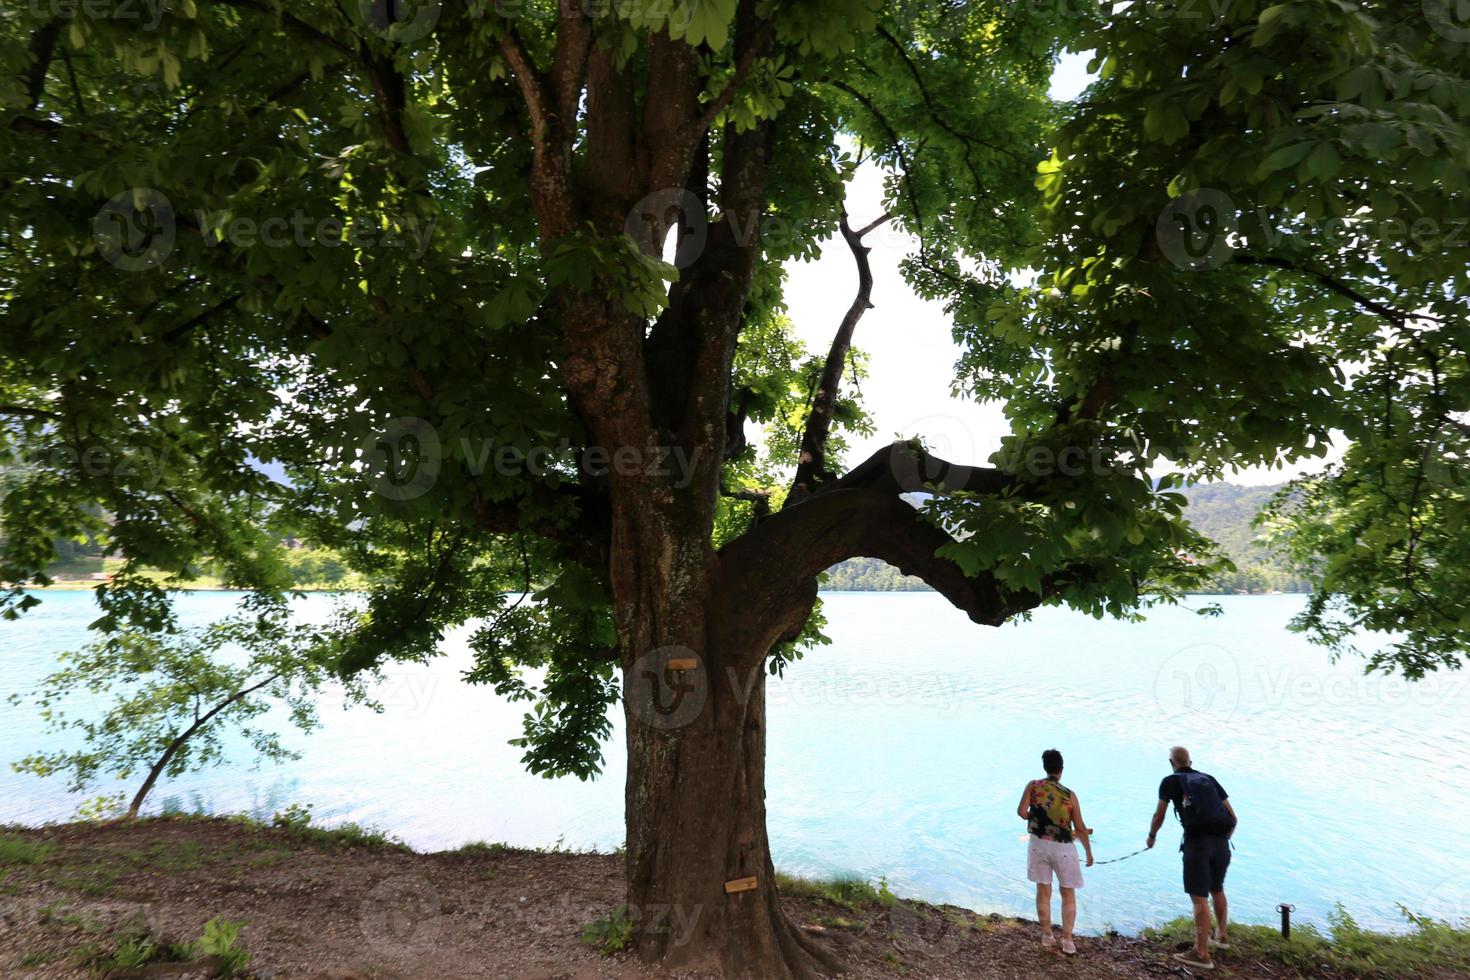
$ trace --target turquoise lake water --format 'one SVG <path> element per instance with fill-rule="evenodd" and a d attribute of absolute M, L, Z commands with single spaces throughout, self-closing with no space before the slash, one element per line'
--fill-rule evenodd
<path fill-rule="evenodd" d="M 806 657 L 769 689 L 768 825 L 777 867 L 796 874 L 884 876 L 895 893 L 991 911 L 1031 915 L 1023 826 L 1014 813 L 1025 780 L 1038 775 L 1040 750 L 1057 746 L 1067 757 L 1065 780 L 1080 796 L 1100 861 L 1141 847 L 1170 745 L 1182 742 L 1228 790 L 1241 819 L 1229 884 L 1235 916 L 1245 921 L 1274 922 L 1279 902 L 1295 904 L 1297 920 L 1322 924 L 1339 901 L 1365 926 L 1402 928 L 1398 906 L 1458 922 L 1470 917 L 1470 854 L 1463 846 L 1463 810 L 1470 792 L 1470 676 L 1449 673 L 1418 684 L 1361 674 L 1359 663 L 1330 664 L 1325 653 L 1285 630 L 1301 596 L 1224 597 L 1220 619 L 1177 608 L 1155 611 L 1144 624 L 1102 623 L 1067 611 L 1043 609 L 1032 621 L 996 629 L 976 627 L 934 594 L 826 594 L 831 644 Z M 150 803 L 266 816 L 292 803 L 310 804 L 322 824 L 350 820 L 381 827 L 420 849 L 445 849 L 473 840 L 608 850 L 622 842 L 623 759 L 620 723 L 607 750 L 606 773 L 597 781 L 547 780 L 525 774 L 508 739 L 518 736 L 523 709 L 459 679 L 469 660 L 462 631 L 445 641 L 445 656 L 428 665 L 393 667 L 378 693 L 386 713 L 324 703 L 320 730 L 288 739 L 305 757 L 280 766 L 230 765 L 160 784 Z M 58 743 L 42 735 L 33 707 L 4 702 L 52 668 L 56 653 L 80 644 L 95 613 L 90 592 L 58 592 L 19 622 L 0 623 L 0 762 Z M 1090 868 L 1080 904 L 1080 928 L 1129 930 L 1184 914 L 1175 825 L 1171 816 L 1156 850 L 1113 866 Z M 79 801 L 63 783 L 7 771 L 0 773 L 0 823 L 39 823 L 71 817 Z M 199 592 L 179 600 L 186 621 L 200 624 L 228 613 L 237 595 Z M 302 601 L 304 616 L 326 616 L 333 599 L 318 595 Z"/>

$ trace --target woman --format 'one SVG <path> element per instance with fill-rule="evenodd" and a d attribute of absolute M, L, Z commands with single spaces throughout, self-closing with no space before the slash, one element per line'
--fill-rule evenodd
<path fill-rule="evenodd" d="M 1083 878 L 1073 839 L 1080 839 L 1085 850 L 1087 867 L 1094 865 L 1089 831 L 1083 820 L 1077 795 L 1059 782 L 1063 769 L 1063 758 L 1059 751 L 1051 749 L 1043 752 L 1042 761 L 1047 778 L 1028 782 L 1018 807 L 1018 815 L 1029 823 L 1028 878 L 1036 884 L 1036 907 L 1042 930 L 1041 946 L 1048 949 L 1054 946 L 1051 919 L 1051 894 L 1053 873 L 1060 887 L 1063 919 L 1061 949 L 1067 955 L 1076 955 L 1073 932 L 1076 916 L 1076 889 L 1083 886 Z"/>

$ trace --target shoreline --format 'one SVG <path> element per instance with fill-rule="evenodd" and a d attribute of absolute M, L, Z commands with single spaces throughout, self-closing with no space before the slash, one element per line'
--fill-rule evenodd
<path fill-rule="evenodd" d="M 196 955 L 208 922 L 238 925 L 237 951 L 250 959 L 241 975 L 273 980 L 405 980 L 422 976 L 559 978 L 708 977 L 712 972 L 660 970 L 616 949 L 628 933 L 611 925 L 624 899 L 621 855 L 524 850 L 496 844 L 470 844 L 453 851 L 421 853 L 350 824 L 328 830 L 289 820 L 275 827 L 230 817 L 175 816 L 0 830 L 0 975 L 51 978 L 171 975 L 160 958 Z M 811 882 L 778 875 L 782 906 L 799 928 L 838 951 L 852 978 L 923 976 L 946 980 L 989 976 L 1097 978 L 1192 975 L 1169 958 L 1186 941 L 1180 921 L 1138 935 L 1077 936 L 1080 956 L 1068 959 L 1040 947 L 1035 922 L 895 896 L 885 888 L 858 881 Z M 1470 933 L 1448 929 L 1413 937 L 1377 937 L 1375 943 L 1395 957 L 1368 974 L 1307 926 L 1284 946 L 1268 927 L 1234 926 L 1236 950 L 1220 953 L 1216 976 L 1249 978 L 1398 976 L 1427 978 L 1470 977 Z M 671 929 L 697 929 L 697 909 L 670 924 Z M 139 949 L 160 960 L 137 972 Z M 130 957 L 131 971 L 115 972 L 121 956 Z M 1361 953 L 1368 933 L 1358 933 L 1353 947 Z"/>

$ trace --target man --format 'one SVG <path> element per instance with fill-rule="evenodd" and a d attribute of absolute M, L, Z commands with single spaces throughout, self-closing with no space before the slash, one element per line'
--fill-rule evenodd
<path fill-rule="evenodd" d="M 1238 820 L 1226 793 L 1215 777 L 1193 770 L 1189 751 L 1177 745 L 1171 749 L 1169 759 L 1173 773 L 1162 780 L 1159 789 L 1159 800 L 1145 845 L 1152 849 L 1164 821 L 1167 807 L 1171 802 L 1185 831 L 1182 844 L 1184 889 L 1192 899 L 1196 935 L 1194 950 L 1174 954 L 1176 959 L 1198 969 L 1214 969 L 1210 947 L 1228 949 L 1228 905 L 1224 887 L 1225 876 L 1231 860 L 1231 840 Z M 1211 903 L 1217 925 L 1211 930 Z"/>

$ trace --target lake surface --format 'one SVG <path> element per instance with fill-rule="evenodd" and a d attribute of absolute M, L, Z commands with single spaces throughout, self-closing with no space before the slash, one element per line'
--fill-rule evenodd
<path fill-rule="evenodd" d="M 1224 616 L 1210 619 L 1180 608 L 1156 611 L 1145 624 L 1101 622 L 1063 610 L 1042 610 L 1031 621 L 996 629 L 976 627 L 933 593 L 840 593 L 824 595 L 832 642 L 772 681 L 769 695 L 768 826 L 777 867 L 796 874 L 884 876 L 895 893 L 990 911 L 1034 915 L 1024 867 L 1024 826 L 1014 813 L 1026 779 L 1039 775 L 1039 752 L 1057 746 L 1067 757 L 1065 780 L 1081 797 L 1099 861 L 1141 848 L 1171 744 L 1184 743 L 1229 792 L 1241 818 L 1229 886 L 1236 918 L 1274 923 L 1279 902 L 1295 904 L 1297 920 L 1322 924 L 1339 901 L 1365 926 L 1401 928 L 1397 906 L 1457 921 L 1470 917 L 1470 852 L 1460 845 L 1470 775 L 1470 676 L 1449 673 L 1418 684 L 1362 674 L 1358 662 L 1329 663 L 1326 653 L 1285 630 L 1301 596 L 1223 597 Z M 150 803 L 266 816 L 292 803 L 311 804 L 318 823 L 354 821 L 384 828 L 419 849 L 444 849 L 474 840 L 608 850 L 620 844 L 624 763 L 620 722 L 597 781 L 547 780 L 524 773 L 514 746 L 524 708 L 459 680 L 470 659 L 460 631 L 433 664 L 393 667 L 379 692 L 385 714 L 325 702 L 319 731 L 287 740 L 305 754 L 298 762 L 254 768 L 245 761 L 159 784 Z M 43 735 L 33 707 L 5 703 L 53 667 L 56 653 L 82 643 L 95 610 L 88 592 L 52 592 L 20 622 L 0 623 L 0 762 L 63 743 Z M 1080 928 L 1132 930 L 1185 913 L 1173 817 L 1154 852 L 1089 871 L 1080 904 Z M 0 772 L 0 823 L 39 823 L 70 818 L 79 802 L 60 779 L 43 779 Z M 198 592 L 179 601 L 186 622 L 201 623 L 226 615 L 238 596 Z M 301 602 L 304 616 L 326 616 L 333 598 L 317 594 Z"/>

